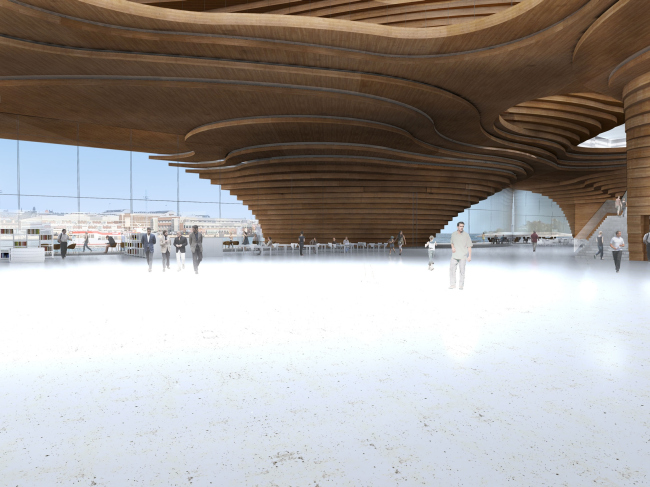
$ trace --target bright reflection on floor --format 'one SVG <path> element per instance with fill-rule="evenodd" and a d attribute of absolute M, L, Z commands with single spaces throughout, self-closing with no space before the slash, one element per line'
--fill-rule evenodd
<path fill-rule="evenodd" d="M 44 266 L 0 265 L 1 309 L 0 333 L 0 469 L 3 485 L 37 486 L 68 485 L 319 486 L 450 485 L 641 485 L 649 481 L 646 424 L 648 412 L 650 288 L 647 263 L 625 263 L 617 275 L 612 261 L 575 262 L 570 249 L 540 247 L 535 254 L 523 247 L 476 248 L 463 291 L 449 289 L 448 250 L 439 250 L 434 272 L 428 272 L 426 251 L 409 250 L 402 258 L 375 254 L 344 256 L 232 256 L 202 263 L 198 277 L 191 270 L 162 272 L 159 259 L 150 275 L 143 260 L 98 256 L 51 261 Z"/>

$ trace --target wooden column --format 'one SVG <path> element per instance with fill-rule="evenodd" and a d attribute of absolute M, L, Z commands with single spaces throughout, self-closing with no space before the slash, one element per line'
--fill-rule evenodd
<path fill-rule="evenodd" d="M 646 259 L 645 246 L 642 242 L 643 235 L 647 231 L 650 214 L 650 73 L 646 73 L 629 82 L 625 87 L 623 93 L 626 122 L 627 144 L 627 205 L 628 209 L 627 216 L 630 260 L 640 261 Z"/>

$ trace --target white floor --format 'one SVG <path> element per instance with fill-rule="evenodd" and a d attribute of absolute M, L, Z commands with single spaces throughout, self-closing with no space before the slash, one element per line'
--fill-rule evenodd
<path fill-rule="evenodd" d="M 0 265 L 0 485 L 13 487 L 90 486 L 388 486 L 405 485 L 454 486 L 609 486 L 650 485 L 650 263 L 625 262 L 617 275 L 612 261 L 575 262 L 569 248 L 539 248 L 535 255 L 525 246 L 475 249 L 464 291 L 447 289 L 449 249 L 439 251 L 435 271 L 428 272 L 426 251 L 408 251 L 401 259 L 384 256 L 232 256 L 202 263 L 198 277 L 190 269 L 162 273 L 158 259 L 151 275 L 142 259 L 102 256 L 50 261 L 43 265 Z"/>

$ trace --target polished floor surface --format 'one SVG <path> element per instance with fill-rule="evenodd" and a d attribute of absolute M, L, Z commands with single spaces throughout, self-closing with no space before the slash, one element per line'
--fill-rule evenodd
<path fill-rule="evenodd" d="M 151 274 L 142 259 L 98 256 L 49 261 L 44 265 L 0 265 L 0 468 L 2 485 L 28 487 L 64 485 L 111 486 L 399 486 L 607 486 L 650 485 L 650 402 L 650 263 L 625 262 L 617 275 L 612 261 L 576 262 L 570 248 L 515 246 L 475 249 L 463 291 L 448 289 L 448 249 L 437 252 L 435 271 L 428 271 L 426 250 L 408 250 L 404 256 L 388 258 L 385 254 L 282 256 L 229 255 L 222 260 L 205 260 L 196 276 L 188 263 L 184 272 L 162 272 L 158 259 Z"/>

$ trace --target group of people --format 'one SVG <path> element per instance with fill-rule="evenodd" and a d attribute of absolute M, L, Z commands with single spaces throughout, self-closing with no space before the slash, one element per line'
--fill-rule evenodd
<path fill-rule="evenodd" d="M 615 265 L 616 272 L 620 272 L 620 267 L 622 255 L 622 252 L 625 246 L 621 231 L 617 231 L 614 237 L 610 241 L 609 245 L 612 250 L 612 253 Z M 600 254 L 600 259 L 602 260 L 604 256 L 604 239 L 603 232 L 599 231 L 597 238 L 598 251 L 594 256 L 595 260 Z M 644 235 L 642 240 L 646 248 L 646 256 L 648 261 L 650 261 L 650 231 Z"/>
<path fill-rule="evenodd" d="M 68 245 L 69 240 L 70 242 L 70 237 L 67 233 L 67 229 L 62 229 L 62 230 L 58 237 L 57 236 L 57 241 L 60 245 L 60 251 L 62 259 L 65 259 L 67 255 Z M 105 253 L 107 253 L 110 247 L 115 247 L 118 245 L 110 234 L 107 238 L 107 243 L 105 247 Z M 83 253 L 87 249 L 91 252 L 93 252 L 89 245 L 89 240 L 90 238 L 88 232 L 85 232 L 84 238 Z"/>
<path fill-rule="evenodd" d="M 177 272 L 185 268 L 185 260 L 186 248 L 189 244 L 192 253 L 194 272 L 198 274 L 199 265 L 203 259 L 203 235 L 198 232 L 198 226 L 194 225 L 188 239 L 179 230 L 173 241 L 169 238 L 167 230 L 163 231 L 158 242 L 155 235 L 151 233 L 151 228 L 147 228 L 147 233 L 141 237 L 141 241 L 149 268 L 149 272 L 152 272 L 154 250 L 157 242 L 159 243 L 162 256 L 163 272 L 170 268 L 170 247 L 175 249 L 177 265 Z"/>

